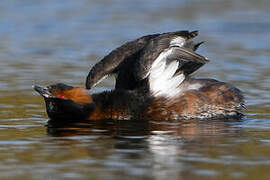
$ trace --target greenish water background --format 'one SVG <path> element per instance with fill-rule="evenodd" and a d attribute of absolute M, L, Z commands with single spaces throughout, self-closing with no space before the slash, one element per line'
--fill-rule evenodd
<path fill-rule="evenodd" d="M 160 0 L 150 1 L 128 1 L 114 0 L 110 1 L 62 0 L 48 0 L 44 1 L 28 0 L 2 0 L 0 4 L 0 179 L 146 179 L 251 179 L 268 179 L 270 175 L 270 67 L 269 63 L 270 51 L 270 2 L 266 0 L 252 1 L 214 0 L 164 1 Z M 89 68 L 112 50 L 125 42 L 146 34 L 179 30 L 200 30 L 199 40 L 207 41 L 198 52 L 210 58 L 211 62 L 194 74 L 199 77 L 211 77 L 230 83 L 238 87 L 245 93 L 247 107 L 246 116 L 242 121 L 223 122 L 219 121 L 159 122 L 137 122 L 117 121 L 97 123 L 81 123 L 73 126 L 47 127 L 47 117 L 43 100 L 31 89 L 33 84 L 45 85 L 61 82 L 76 86 L 83 86 Z M 113 78 L 108 78 L 92 91 L 100 91 L 113 88 Z"/>

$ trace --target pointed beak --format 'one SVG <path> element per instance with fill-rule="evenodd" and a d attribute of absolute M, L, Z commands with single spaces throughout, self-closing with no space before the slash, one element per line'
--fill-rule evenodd
<path fill-rule="evenodd" d="M 48 88 L 35 85 L 33 86 L 32 86 L 34 90 L 38 92 L 39 94 L 45 98 L 52 98 L 53 97 L 52 93 L 48 90 Z"/>

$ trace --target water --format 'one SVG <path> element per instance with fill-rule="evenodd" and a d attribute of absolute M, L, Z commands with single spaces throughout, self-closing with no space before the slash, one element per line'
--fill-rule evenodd
<path fill-rule="evenodd" d="M 2 0 L 0 4 L 0 150 L 0 179 L 146 179 L 208 179 L 268 179 L 270 174 L 270 78 L 269 63 L 270 51 L 269 18 L 270 2 L 266 0 L 256 1 L 247 0 L 243 1 L 214 0 L 200 1 L 131 1 L 81 1 L 62 0 L 54 1 L 16 0 L 12 1 Z M 84 86 L 84 81 L 90 67 L 112 50 L 125 42 L 146 34 L 179 30 L 200 30 L 199 40 L 207 41 L 198 52 L 213 60 L 196 73 L 197 76 L 214 78 L 228 82 L 238 87 L 245 93 L 247 107 L 246 116 L 242 121 L 178 121 L 174 122 L 136 121 L 79 122 L 72 125 L 54 125 L 48 122 L 43 100 L 30 88 L 34 84 L 45 85 L 61 82 L 76 86 Z M 101 82 L 94 91 L 99 91 L 113 87 L 113 77 Z"/>

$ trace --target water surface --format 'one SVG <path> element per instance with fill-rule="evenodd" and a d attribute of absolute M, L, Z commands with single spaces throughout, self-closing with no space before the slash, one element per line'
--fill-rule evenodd
<path fill-rule="evenodd" d="M 108 1 L 64 0 L 54 1 L 16 0 L 12 1 L 4 0 L 0 2 L 0 150 L 0 179 L 144 179 L 232 179 L 268 179 L 270 164 L 270 68 L 269 62 L 270 52 L 269 18 L 270 2 L 266 0 L 256 1 L 247 0 L 243 1 L 217 0 L 193 1 L 124 1 L 118 0 Z M 33 84 L 45 85 L 61 82 L 76 86 L 84 86 L 84 81 L 90 67 L 112 50 L 125 42 L 146 34 L 179 30 L 200 30 L 199 40 L 207 41 L 198 52 L 210 58 L 211 62 L 198 71 L 195 76 L 215 78 L 233 84 L 242 90 L 246 98 L 247 106 L 246 117 L 240 121 L 178 121 L 174 122 L 136 121 L 79 122 L 72 125 L 55 125 L 48 122 L 43 100 L 31 89 Z M 93 92 L 113 88 L 113 77 L 101 82 Z"/>

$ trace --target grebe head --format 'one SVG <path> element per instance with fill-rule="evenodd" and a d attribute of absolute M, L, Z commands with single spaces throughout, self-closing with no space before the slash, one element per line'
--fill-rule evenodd
<path fill-rule="evenodd" d="M 46 105 L 47 112 L 50 119 L 57 119 L 57 120 L 61 119 L 65 120 L 74 119 L 86 119 L 91 113 L 95 108 L 95 105 L 93 101 L 91 96 L 87 90 L 83 88 L 73 87 L 65 84 L 59 83 L 57 84 L 51 85 L 47 87 L 42 87 L 36 85 L 32 87 L 44 98 Z"/>

